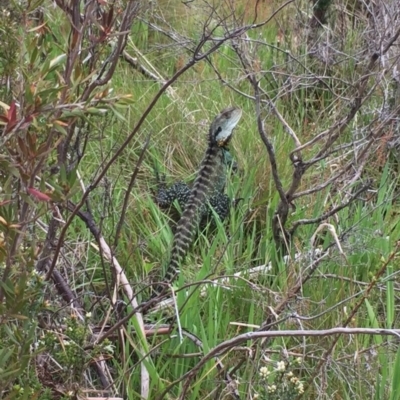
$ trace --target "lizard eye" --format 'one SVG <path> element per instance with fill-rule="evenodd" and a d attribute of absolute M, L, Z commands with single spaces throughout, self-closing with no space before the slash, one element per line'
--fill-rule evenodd
<path fill-rule="evenodd" d="M 214 141 L 218 141 L 218 137 L 219 135 L 222 131 L 222 127 L 220 125 L 214 132 L 213 139 Z"/>

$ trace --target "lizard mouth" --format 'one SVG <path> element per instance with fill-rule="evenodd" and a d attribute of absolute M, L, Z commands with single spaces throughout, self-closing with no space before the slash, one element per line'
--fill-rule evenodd
<path fill-rule="evenodd" d="M 219 147 L 223 147 L 223 148 L 227 146 L 229 143 L 231 138 L 231 134 L 229 137 L 225 139 L 217 140 L 217 144 Z"/>

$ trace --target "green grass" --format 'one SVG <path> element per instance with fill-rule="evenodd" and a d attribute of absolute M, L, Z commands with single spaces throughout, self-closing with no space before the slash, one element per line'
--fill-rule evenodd
<path fill-rule="evenodd" d="M 209 63 L 202 61 L 173 83 L 174 94 L 163 94 L 134 138 L 113 165 L 89 199 L 94 219 L 128 277 L 140 302 L 148 298 L 147 284 L 157 278 L 169 260 L 173 236 L 170 217 L 158 208 L 151 195 L 156 186 L 154 168 L 167 175 L 167 183 L 179 180 L 192 183 L 204 153 L 209 123 L 220 110 L 231 104 L 240 106 L 244 113 L 232 140 L 232 152 L 239 165 L 238 173 L 230 177 L 226 190 L 231 198 L 242 198 L 226 223 L 218 223 L 215 230 L 200 233 L 181 268 L 182 272 L 174 285 L 181 326 L 199 339 L 198 343 L 188 336 L 181 338 L 175 324 L 171 334 L 142 337 L 136 319 L 132 318 L 125 324 L 123 340 L 109 338 L 112 349 L 107 358 L 118 387 L 128 399 L 140 399 L 140 365 L 142 352 L 153 352 L 144 362 L 150 374 L 150 399 L 155 398 L 194 367 L 201 358 L 222 342 L 255 329 L 267 320 L 280 322 L 271 329 L 288 330 L 321 330 L 342 326 L 359 302 L 376 275 L 395 250 L 400 231 L 396 166 L 391 160 L 382 162 L 382 148 L 377 146 L 368 166 L 352 188 L 333 183 L 319 192 L 294 200 L 289 213 L 287 228 L 298 220 L 317 217 L 338 205 L 368 178 L 372 187 L 346 208 L 326 220 L 336 232 L 345 256 L 337 250 L 332 233 L 323 228 L 311 245 L 318 224 L 300 225 L 286 251 L 293 259 L 285 264 L 272 236 L 272 219 L 279 203 L 267 152 L 258 133 L 253 100 L 240 95 L 219 81 Z M 280 360 L 307 388 L 304 398 L 383 399 L 400 399 L 398 379 L 400 356 L 392 336 L 343 335 L 313 380 L 313 374 L 335 337 L 273 338 L 265 342 L 248 340 L 220 356 L 226 371 L 230 371 L 242 399 L 251 399 L 258 393 L 261 399 L 294 398 L 293 389 L 285 374 L 273 370 Z M 248 32 L 255 41 L 250 54 L 262 87 L 303 144 L 346 115 L 360 72 L 352 58 L 326 68 L 307 54 L 308 43 L 294 43 L 302 33 L 288 10 L 261 29 Z M 46 399 L 32 371 L 26 381 L 21 371 L 30 364 L 29 346 L 47 330 L 28 324 L 28 317 L 36 320 L 46 297 L 52 302 L 52 313 L 68 320 L 74 320 L 46 282 L 46 296 L 41 292 L 45 284 L 28 274 L 21 278 L 15 266 L 11 278 L 20 277 L 19 286 L 11 280 L 0 283 L 7 292 L 4 322 L 0 319 L 0 382 L 11 387 L 9 398 L 24 399 L 16 384 L 34 388 L 40 399 Z M 90 137 L 78 171 L 85 186 L 89 185 L 124 141 L 160 88 L 161 84 L 149 80 L 121 60 L 109 88 L 116 94 L 131 95 L 129 100 L 113 104 L 106 116 L 90 115 L 86 119 Z M 101 325 L 104 320 L 113 325 L 119 317 L 109 298 L 115 278 L 107 261 L 98 250 L 96 242 L 83 223 L 76 219 L 68 231 L 59 267 L 91 316 L 93 325 Z M 393 258 L 347 326 L 383 329 L 397 328 L 398 257 Z M 135 21 L 127 49 L 135 57 L 137 51 L 167 79 L 192 55 L 181 48 L 177 51 L 168 39 L 142 21 Z M 281 124 L 264 104 L 262 111 L 267 134 L 273 144 L 284 190 L 290 185 L 294 168 L 288 156 L 295 146 Z M 186 399 L 225 398 L 227 385 L 214 360 L 209 360 L 190 383 Z M 254 95 L 234 50 L 227 44 L 208 59 L 228 82 L 250 96 Z M 354 146 L 350 146 L 311 167 L 303 177 L 299 192 L 317 186 L 355 157 Z M 374 131 L 376 114 L 381 104 L 381 93 L 377 89 L 366 102 L 361 112 L 342 134 L 336 145 L 348 144 L 364 129 Z M 182 4 L 171 1 L 166 16 L 178 32 L 196 41 L 203 14 L 191 15 Z M 67 21 L 54 11 L 48 21 L 62 43 L 50 51 L 52 59 L 62 53 L 61 44 L 68 40 Z M 312 247 L 330 250 L 311 277 L 293 297 L 293 287 L 309 273 Z M 53 342 L 43 341 L 37 351 L 52 354 L 55 360 L 65 360 L 67 352 L 54 337 Z M 343 53 L 356 54 L 361 32 L 353 30 L 344 38 Z M 148 136 L 150 143 L 132 189 L 128 194 L 128 184 Z M 303 162 L 310 160 L 324 145 L 318 143 L 303 150 Z M 256 277 L 249 277 L 248 269 L 268 263 L 273 267 Z M 210 281 L 242 271 L 242 277 L 217 285 Z M 178 398 L 185 386 L 184 380 L 170 388 L 169 398 Z M 145 317 L 162 325 L 173 310 Z M 125 198 L 128 205 L 119 237 L 115 237 Z M 8 221 L 16 216 L 5 202 L 0 215 Z M 38 69 L 29 78 L 38 81 L 45 67 L 32 56 Z M 308 79 L 311 74 L 323 76 L 328 87 Z M 18 369 L 18 346 L 23 344 L 22 367 Z M 61 188 L 66 179 L 55 176 L 51 182 Z M 267 379 L 260 375 L 260 368 L 267 366 L 271 372 Z M 75 185 L 72 200 L 78 202 L 82 194 Z M 45 90 L 57 74 L 41 81 Z M 28 257 L 23 254 L 14 264 L 22 266 Z M 93 345 L 81 338 L 80 350 Z M 204 280 L 200 288 L 193 284 L 181 291 L 182 286 Z M 280 30 L 283 22 L 290 24 L 285 33 Z M 44 241 L 44 234 L 38 231 L 36 241 Z M 298 252 L 306 255 L 298 261 L 293 258 Z M 10 230 L 2 227 L 2 234 L 11 237 Z M 120 291 L 118 297 L 128 303 L 129 299 Z M 280 310 L 279 305 L 289 296 L 289 302 Z M 47 93 L 51 101 L 56 101 L 56 93 Z M 94 349 L 85 362 L 97 357 Z M 45 132 L 47 120 L 38 126 Z"/>

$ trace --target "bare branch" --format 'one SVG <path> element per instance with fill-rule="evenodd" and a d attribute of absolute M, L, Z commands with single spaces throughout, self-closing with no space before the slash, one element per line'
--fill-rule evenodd
<path fill-rule="evenodd" d="M 345 335 L 369 335 L 392 336 L 400 338 L 400 329 L 383 329 L 361 328 L 351 328 L 339 327 L 337 328 L 322 330 L 291 330 L 287 331 L 283 330 L 262 332 L 251 332 L 240 335 L 226 341 L 215 347 L 198 362 L 195 366 L 178 381 L 185 381 L 179 399 L 185 399 L 186 394 L 191 382 L 202 366 L 203 366 L 211 359 L 217 355 L 220 356 L 240 345 L 248 341 L 255 341 L 261 339 L 279 337 L 305 337 Z M 325 360 L 324 356 L 321 360 Z"/>

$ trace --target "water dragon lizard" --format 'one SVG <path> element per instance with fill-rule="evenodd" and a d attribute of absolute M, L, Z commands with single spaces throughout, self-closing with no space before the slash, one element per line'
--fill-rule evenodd
<path fill-rule="evenodd" d="M 178 222 L 175 232 L 170 261 L 164 274 L 163 283 L 171 283 L 175 280 L 179 273 L 179 267 L 189 248 L 192 242 L 200 222 L 208 203 L 214 196 L 219 196 L 223 191 L 226 181 L 228 164 L 227 160 L 232 158 L 228 146 L 232 137 L 233 130 L 240 120 L 242 113 L 241 109 L 234 107 L 230 107 L 225 109 L 215 117 L 209 129 L 208 145 L 196 179 L 191 190 L 182 215 Z M 156 287 L 155 293 L 159 293 L 163 291 L 165 286 Z M 226 199 L 229 204 L 229 198 Z"/>

